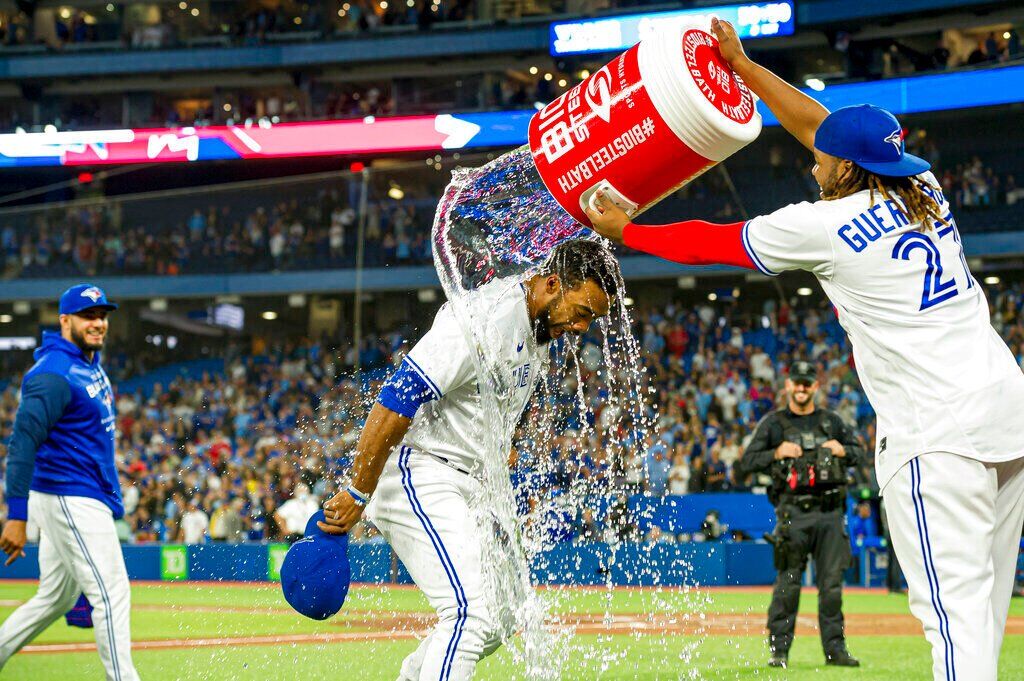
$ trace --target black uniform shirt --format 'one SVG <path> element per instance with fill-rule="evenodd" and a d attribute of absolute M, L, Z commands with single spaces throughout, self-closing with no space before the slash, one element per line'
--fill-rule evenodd
<path fill-rule="evenodd" d="M 863 461 L 864 449 L 859 440 L 854 433 L 835 412 L 817 408 L 809 415 L 796 415 L 787 407 L 768 414 L 760 421 L 749 444 L 740 459 L 736 461 L 734 468 L 738 479 L 753 473 L 770 472 L 775 461 L 775 449 L 786 440 L 784 422 L 779 418 L 782 413 L 794 429 L 823 433 L 821 423 L 825 419 L 830 436 L 844 446 L 845 453 L 844 463 L 846 467 L 855 467 Z M 800 442 L 793 442 L 799 446 Z"/>

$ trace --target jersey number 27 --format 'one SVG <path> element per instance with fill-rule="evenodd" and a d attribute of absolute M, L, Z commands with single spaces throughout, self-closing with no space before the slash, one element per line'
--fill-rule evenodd
<path fill-rule="evenodd" d="M 916 251 L 921 250 L 926 263 L 921 300 L 919 310 L 923 311 L 954 297 L 959 293 L 954 278 L 943 280 L 943 269 L 940 252 L 937 244 L 927 234 L 920 232 L 908 232 L 901 236 L 891 252 L 894 259 L 909 261 Z M 967 289 L 972 288 L 974 283 L 968 268 L 960 239 L 951 215 L 946 215 L 946 225 L 940 222 L 936 223 L 936 228 L 943 227 L 936 233 L 939 239 L 951 234 L 959 248 L 959 255 L 967 280 Z"/>

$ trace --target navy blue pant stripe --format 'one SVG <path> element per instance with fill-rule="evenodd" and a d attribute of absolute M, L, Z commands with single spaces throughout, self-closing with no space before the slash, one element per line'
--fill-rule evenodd
<path fill-rule="evenodd" d="M 59 503 L 80 548 L 91 570 L 100 590 L 102 600 L 106 610 L 106 626 L 111 650 L 112 664 L 116 680 L 121 678 L 112 619 L 113 615 L 109 598 L 102 579 L 98 570 L 89 553 L 85 543 L 78 530 L 64 499 L 58 496 Z"/>
<path fill-rule="evenodd" d="M 923 563 L 928 581 L 932 605 L 938 621 L 940 634 L 944 643 L 944 657 L 946 676 L 947 681 L 955 681 L 956 677 L 953 655 L 953 649 L 949 627 L 948 617 L 942 605 L 937 573 L 932 556 L 923 499 L 920 492 L 921 473 L 919 459 L 913 459 L 910 464 L 911 478 L 911 492 L 914 505 Z"/>
<path fill-rule="evenodd" d="M 417 498 L 411 479 L 411 471 L 408 464 L 410 449 L 406 447 L 401 447 L 398 464 L 402 474 L 402 482 L 413 510 L 431 541 L 456 596 L 457 614 L 455 626 L 447 647 L 439 678 L 443 681 L 449 678 L 458 644 L 467 618 L 468 604 L 463 588 L 450 558 L 439 536 Z"/>

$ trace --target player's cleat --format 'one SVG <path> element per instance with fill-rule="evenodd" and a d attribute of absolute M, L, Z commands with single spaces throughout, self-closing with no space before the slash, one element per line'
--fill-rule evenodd
<path fill-rule="evenodd" d="M 853 657 L 845 647 L 837 648 L 830 652 L 826 653 L 826 665 L 834 666 L 855 667 L 860 667 L 860 661 Z"/>
<path fill-rule="evenodd" d="M 784 668 L 788 668 L 788 653 L 784 652 L 773 652 L 768 662 L 768 667 Z"/>

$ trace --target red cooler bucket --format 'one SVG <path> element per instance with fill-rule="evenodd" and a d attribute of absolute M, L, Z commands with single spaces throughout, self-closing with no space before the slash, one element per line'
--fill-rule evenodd
<path fill-rule="evenodd" d="M 549 192 L 567 212 L 583 224 L 590 224 L 583 210 L 597 189 L 602 189 L 631 216 L 638 214 L 755 139 L 761 130 L 761 116 L 756 112 L 754 96 L 720 56 L 716 38 L 704 28 L 688 25 L 652 34 L 535 114 L 529 124 L 529 144 L 534 163 Z"/>

